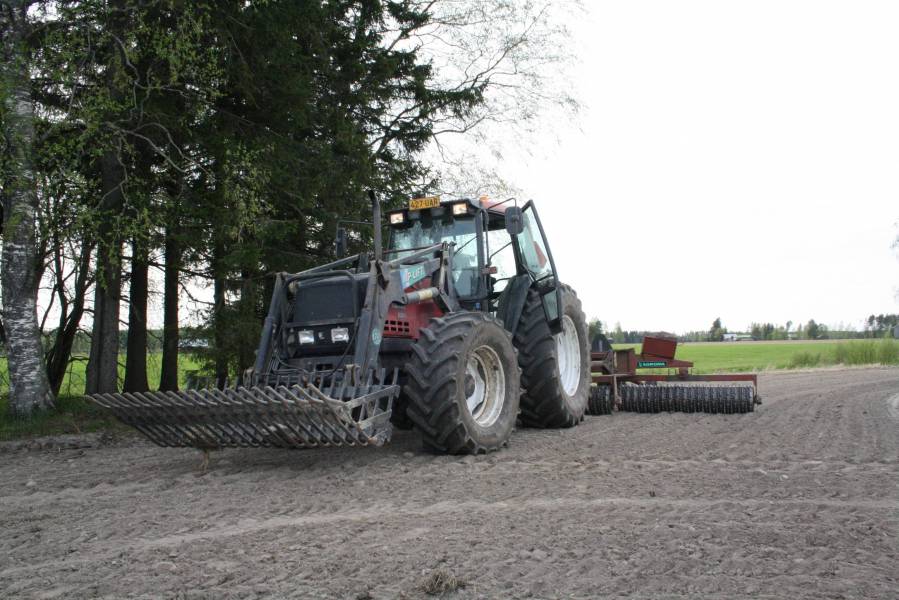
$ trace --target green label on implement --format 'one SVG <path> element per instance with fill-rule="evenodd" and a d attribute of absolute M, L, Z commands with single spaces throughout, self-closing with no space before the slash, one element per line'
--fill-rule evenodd
<path fill-rule="evenodd" d="M 637 368 L 663 368 L 667 366 L 667 363 L 663 361 L 638 361 Z"/>
<path fill-rule="evenodd" d="M 421 280 L 425 278 L 425 270 L 423 265 L 417 265 L 402 270 L 400 273 L 401 284 L 404 289 L 409 287 Z"/>

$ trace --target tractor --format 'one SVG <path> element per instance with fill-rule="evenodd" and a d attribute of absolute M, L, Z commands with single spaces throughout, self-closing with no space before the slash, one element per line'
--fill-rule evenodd
<path fill-rule="evenodd" d="M 348 445 L 383 445 L 389 441 L 394 427 L 418 431 L 425 449 L 438 453 L 481 454 L 506 446 L 516 425 L 545 428 L 573 427 L 583 420 L 591 390 L 591 358 L 586 319 L 575 291 L 561 282 L 534 202 L 494 201 L 487 198 L 443 200 L 436 196 L 413 199 L 405 208 L 389 211 L 382 222 L 381 207 L 372 192 L 373 251 L 345 257 L 346 233 L 338 230 L 335 261 L 303 272 L 278 274 L 254 363 L 237 387 L 169 392 L 98 394 L 90 398 L 159 445 L 211 449 L 237 446 L 308 447 Z M 390 232 L 383 248 L 382 228 Z"/>

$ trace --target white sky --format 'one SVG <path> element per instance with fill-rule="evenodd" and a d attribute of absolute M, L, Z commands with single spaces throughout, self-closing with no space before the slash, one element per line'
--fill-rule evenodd
<path fill-rule="evenodd" d="M 506 154 L 501 173 L 537 200 L 562 278 L 577 289 L 588 315 L 630 329 L 682 331 L 708 328 L 717 315 L 730 330 L 746 329 L 751 321 L 847 323 L 859 327 L 868 313 L 899 312 L 899 261 L 891 246 L 899 230 L 899 2 L 755 1 L 657 1 L 585 2 L 588 15 L 575 30 L 581 60 L 572 83 L 585 107 L 577 127 L 567 127 L 533 155 Z"/>

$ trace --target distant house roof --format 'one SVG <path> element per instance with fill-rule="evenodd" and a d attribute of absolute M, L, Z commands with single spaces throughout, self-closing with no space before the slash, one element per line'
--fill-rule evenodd
<path fill-rule="evenodd" d="M 747 340 L 753 340 L 751 334 L 743 333 L 723 333 L 723 339 L 728 340 L 738 341 Z"/>
<path fill-rule="evenodd" d="M 185 350 L 196 349 L 205 349 L 210 347 L 208 340 L 200 339 L 183 339 L 179 341 L 179 349 Z"/>

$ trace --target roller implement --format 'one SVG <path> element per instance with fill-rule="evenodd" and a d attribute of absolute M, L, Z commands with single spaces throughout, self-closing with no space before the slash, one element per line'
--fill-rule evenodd
<path fill-rule="evenodd" d="M 443 201 L 438 197 L 416 198 L 405 208 L 387 213 L 388 247 L 382 249 L 381 209 L 373 194 L 373 252 L 344 257 L 346 232 L 338 228 L 335 261 L 303 272 L 278 274 L 253 367 L 236 388 L 94 395 L 90 398 L 161 446 L 196 447 L 206 451 L 224 447 L 265 446 L 269 447 L 380 446 L 390 440 L 393 427 L 417 429 L 427 450 L 456 454 L 489 452 L 506 444 L 516 424 L 538 427 L 571 427 L 583 420 L 591 387 L 588 329 L 575 291 L 561 283 L 534 203 L 493 202 L 486 198 Z"/>
<path fill-rule="evenodd" d="M 671 335 L 646 335 L 643 340 L 641 352 L 637 353 L 633 348 L 614 350 L 602 339 L 594 339 L 591 365 L 593 386 L 588 405 L 588 414 L 597 415 L 611 414 L 614 407 L 622 411 L 653 413 L 674 411 L 720 413 L 726 414 L 753 412 L 755 404 L 761 404 L 756 375 L 736 373 L 699 375 L 691 372 L 694 363 L 675 359 L 677 340 Z"/>

